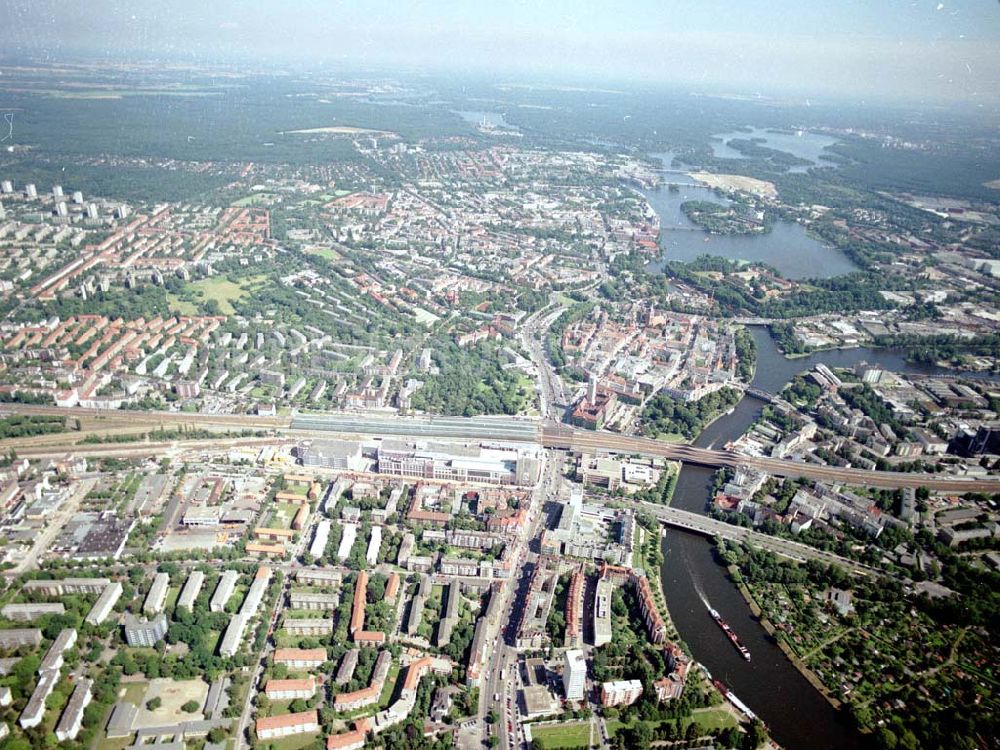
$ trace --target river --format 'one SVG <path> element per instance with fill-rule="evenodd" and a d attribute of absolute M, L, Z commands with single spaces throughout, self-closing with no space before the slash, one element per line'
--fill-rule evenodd
<path fill-rule="evenodd" d="M 722 680 L 767 724 L 775 740 L 790 750 L 860 749 L 862 741 L 794 667 L 751 614 L 741 594 L 729 579 L 726 571 L 713 557 L 710 541 L 699 536 L 668 529 L 663 542 L 664 560 L 661 575 L 670 616 L 695 659 L 705 665 L 715 678 Z M 823 352 L 796 359 L 783 358 L 765 328 L 750 328 L 759 350 L 753 386 L 776 393 L 796 374 L 821 362 L 833 367 L 847 367 L 863 361 L 896 371 L 927 374 L 940 371 L 935 368 L 910 364 L 897 352 L 864 348 Z M 733 411 L 710 425 L 694 443 L 700 447 L 721 446 L 741 435 L 758 416 L 764 404 L 754 398 L 744 398 Z M 713 477 L 713 470 L 685 464 L 679 476 L 673 500 L 674 507 L 705 514 Z M 708 615 L 702 597 L 721 613 L 752 652 L 752 663 L 745 662 Z"/>

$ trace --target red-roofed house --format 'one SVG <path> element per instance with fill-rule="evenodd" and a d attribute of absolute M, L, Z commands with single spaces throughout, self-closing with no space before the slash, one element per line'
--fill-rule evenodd
<path fill-rule="evenodd" d="M 256 721 L 256 734 L 259 739 L 270 739 L 304 733 L 319 731 L 318 716 L 318 711 L 314 709 L 309 711 L 262 718 Z"/>

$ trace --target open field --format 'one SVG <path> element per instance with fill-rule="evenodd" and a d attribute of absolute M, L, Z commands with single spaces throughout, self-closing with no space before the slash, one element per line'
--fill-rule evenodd
<path fill-rule="evenodd" d="M 559 724 L 540 726 L 532 726 L 532 738 L 540 741 L 546 750 L 557 750 L 564 748 L 586 747 L 590 741 L 591 731 L 589 723 L 580 722 Z M 599 731 L 595 726 L 594 736 L 599 739 Z"/>
<path fill-rule="evenodd" d="M 267 204 L 279 197 L 276 193 L 255 193 L 235 201 L 231 205 L 238 207 L 250 207 L 258 205 Z"/>
<path fill-rule="evenodd" d="M 760 195 L 770 198 L 777 198 L 777 191 L 775 185 L 767 181 L 741 175 L 717 174 L 705 172 L 691 172 L 691 177 L 711 188 L 720 188 L 726 190 L 737 190 Z"/>
<path fill-rule="evenodd" d="M 306 733 L 275 739 L 268 741 L 267 746 L 276 750 L 299 750 L 311 744 L 316 740 L 317 733 Z"/>
<path fill-rule="evenodd" d="M 323 246 L 309 246 L 305 248 L 305 252 L 322 257 L 328 260 L 339 260 L 342 256 L 332 248 Z"/>
<path fill-rule="evenodd" d="M 173 311 L 186 315 L 196 315 L 198 310 L 194 299 L 184 299 L 188 297 L 203 300 L 215 299 L 219 304 L 220 313 L 227 315 L 232 315 L 236 312 L 231 302 L 237 301 L 249 296 L 250 290 L 242 284 L 238 284 L 222 277 L 216 277 L 203 279 L 187 284 L 182 295 L 168 294 L 168 303 Z"/>
<path fill-rule="evenodd" d="M 201 680 L 176 681 L 162 678 L 150 681 L 140 704 L 136 723 L 138 727 L 159 726 L 202 718 L 199 712 L 190 714 L 181 710 L 181 706 L 190 701 L 199 703 L 199 710 L 204 704 L 209 688 L 208 684 Z M 149 711 L 145 704 L 156 696 L 162 700 L 162 705 L 154 711 Z"/>
<path fill-rule="evenodd" d="M 371 129 L 349 126 L 329 126 L 324 127 L 294 130 L 288 131 L 282 131 L 282 134 L 333 134 L 348 135 L 371 134 L 398 137 L 396 133 L 389 131 Z"/>

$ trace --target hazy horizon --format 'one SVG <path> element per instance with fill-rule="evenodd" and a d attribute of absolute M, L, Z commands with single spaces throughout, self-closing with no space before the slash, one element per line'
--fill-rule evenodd
<path fill-rule="evenodd" d="M 49 0 L 0 0 L 6 22 L 0 30 L 0 44 L 8 53 L 50 57 L 72 54 L 95 54 L 138 59 L 155 55 L 210 60 L 255 60 L 262 64 L 333 64 L 458 71 L 601 82 L 626 81 L 747 94 L 790 94 L 936 103 L 953 102 L 994 107 L 1000 100 L 1000 5 L 977 2 L 844 2 L 834 6 L 793 0 L 748 0 L 735 6 L 717 0 L 575 4 L 561 0 L 537 7 L 527 2 L 497 2 L 484 7 L 447 0 L 432 0 L 401 8 L 383 0 L 331 4 L 307 0 L 284 3 L 219 1 L 214 3 L 95 0 L 84 5 L 69 5 Z"/>

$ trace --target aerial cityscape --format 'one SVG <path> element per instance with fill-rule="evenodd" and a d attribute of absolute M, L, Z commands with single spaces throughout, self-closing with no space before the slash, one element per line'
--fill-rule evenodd
<path fill-rule="evenodd" d="M 344 750 L 754 748 L 893 750 L 1000 748 L 1000 94 L 999 8 L 917 2 L 872 37 L 850 42 L 853 28 L 888 19 L 882 10 L 841 7 L 821 32 L 816 10 L 797 0 L 747 3 L 767 21 L 747 32 L 743 12 L 714 1 L 606 4 L 458 8 L 442 0 L 405 10 L 383 3 L 200 4 L 97 1 L 89 14 L 50 2 L 0 0 L 0 242 L 0 750 Z M 833 48 L 846 68 L 821 72 Z M 793 10 L 787 38 L 772 27 Z"/>

